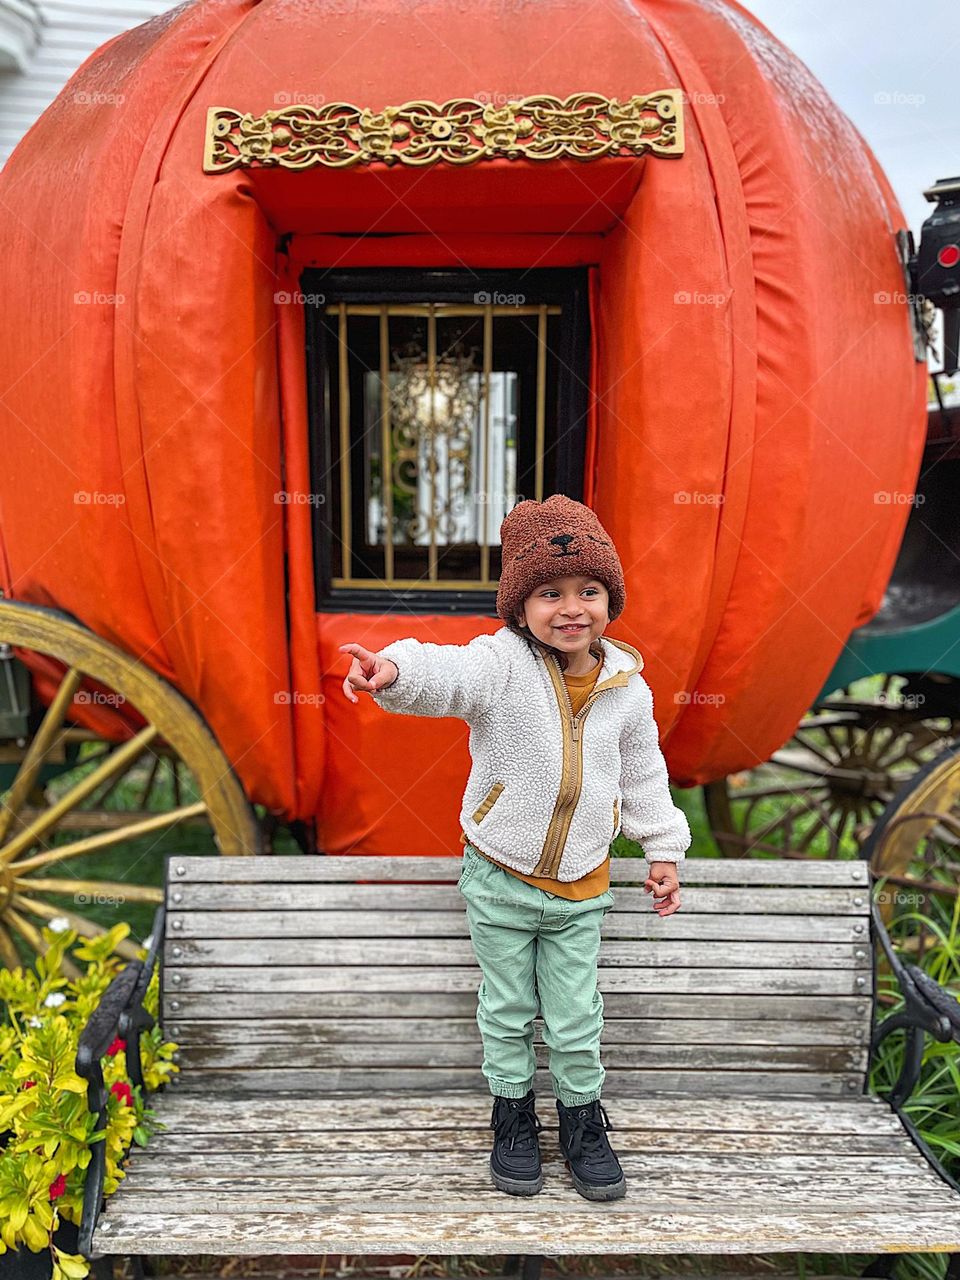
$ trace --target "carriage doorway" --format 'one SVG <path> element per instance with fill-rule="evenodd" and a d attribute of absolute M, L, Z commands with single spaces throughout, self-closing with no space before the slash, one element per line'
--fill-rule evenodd
<path fill-rule="evenodd" d="M 543 499 L 556 491 L 582 498 L 590 342 L 586 269 L 460 271 L 368 268 L 343 271 L 307 269 L 300 279 L 305 301 L 317 610 L 381 612 L 401 599 L 409 610 L 494 614 L 500 569 L 499 525 L 504 515 L 522 498 Z"/>

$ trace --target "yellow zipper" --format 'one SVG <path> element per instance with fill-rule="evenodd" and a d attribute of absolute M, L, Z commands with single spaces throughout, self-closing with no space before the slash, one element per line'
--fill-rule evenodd
<path fill-rule="evenodd" d="M 586 716 L 599 694 L 598 690 L 593 691 L 579 712 L 575 715 L 557 658 L 550 654 L 548 659 L 556 665 L 558 675 L 554 678 L 551 669 L 551 679 L 560 704 L 561 720 L 564 735 L 561 783 L 540 860 L 532 875 L 556 878 L 572 819 L 582 788 L 583 767 L 582 760 L 582 726 Z M 569 797 L 565 797 L 568 775 L 575 781 Z M 566 705 L 566 715 L 560 697 L 558 682 Z"/>

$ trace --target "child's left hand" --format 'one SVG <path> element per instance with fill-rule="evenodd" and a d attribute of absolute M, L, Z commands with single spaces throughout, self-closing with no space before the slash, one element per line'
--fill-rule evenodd
<path fill-rule="evenodd" d="M 653 907 L 661 917 L 674 913 L 680 908 L 679 880 L 675 862 L 650 862 L 650 874 L 644 884 L 644 891 L 654 893 Z"/>

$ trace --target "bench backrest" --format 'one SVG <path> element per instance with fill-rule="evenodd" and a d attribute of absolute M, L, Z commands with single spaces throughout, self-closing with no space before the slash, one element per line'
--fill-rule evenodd
<path fill-rule="evenodd" d="M 460 858 L 282 856 L 171 856 L 168 860 L 160 1010 L 167 1037 L 179 1042 L 180 1090 L 315 1093 L 487 1088 L 480 1070 L 482 1047 L 475 1016 L 479 978 L 457 882 Z M 599 981 L 605 1004 L 603 1047 L 607 1094 L 644 1095 L 653 1090 L 853 1096 L 865 1088 L 875 969 L 870 927 L 868 866 L 861 861 L 687 859 L 682 868 L 682 910 L 661 919 L 642 887 L 648 864 L 642 859 L 616 858 L 610 876 L 617 904 L 604 920 Z M 539 1018 L 537 1022 L 538 1094 L 551 1094 Z"/>

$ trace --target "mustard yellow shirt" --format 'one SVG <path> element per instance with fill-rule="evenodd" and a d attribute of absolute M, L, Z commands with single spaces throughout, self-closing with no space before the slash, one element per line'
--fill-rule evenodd
<path fill-rule="evenodd" d="M 564 882 L 554 879 L 523 874 L 499 862 L 488 855 L 462 832 L 461 844 L 468 843 L 484 857 L 510 874 L 528 883 L 561 897 L 578 901 L 599 895 L 607 891 L 610 885 L 610 862 L 609 855 L 599 866 L 576 881 Z M 570 699 L 574 716 L 579 712 L 596 684 L 603 661 L 598 657 L 595 667 L 584 675 L 570 675 L 564 672 L 563 677 Z"/>

